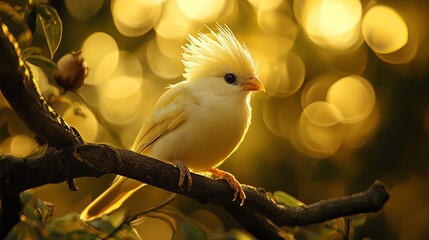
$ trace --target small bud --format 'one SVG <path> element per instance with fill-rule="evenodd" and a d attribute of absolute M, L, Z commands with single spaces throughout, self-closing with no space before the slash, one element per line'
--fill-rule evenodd
<path fill-rule="evenodd" d="M 54 73 L 54 78 L 58 85 L 62 87 L 66 91 L 74 91 L 78 89 L 82 86 L 88 70 L 85 62 L 81 55 L 81 51 L 76 52 L 72 52 L 63 56 L 57 63 L 57 68 Z"/>

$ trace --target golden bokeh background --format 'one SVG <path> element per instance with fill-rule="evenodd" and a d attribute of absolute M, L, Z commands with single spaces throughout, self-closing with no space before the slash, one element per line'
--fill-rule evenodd
<path fill-rule="evenodd" d="M 234 155 L 220 167 L 231 172 L 243 183 L 264 187 L 269 191 L 280 190 L 288 192 L 305 203 L 311 203 L 322 199 L 341 196 L 366 189 L 376 179 L 382 179 L 391 189 L 391 198 L 380 214 L 369 214 L 365 224 L 354 230 L 355 239 L 424 239 L 429 233 L 429 74 L 426 68 L 429 58 L 427 29 L 429 3 L 424 1 L 374 0 L 150 0 L 66 0 L 53 2 L 63 21 L 65 32 L 56 60 L 69 51 L 82 49 L 89 71 L 85 84 L 76 94 L 70 94 L 71 102 L 56 102 L 54 106 L 67 122 L 76 128 L 87 142 L 107 143 L 117 147 L 129 148 L 156 101 L 168 85 L 182 80 L 183 66 L 181 62 L 182 47 L 188 34 L 195 35 L 198 31 L 207 32 L 207 26 L 214 28 L 215 22 L 228 25 L 240 41 L 245 43 L 258 65 L 260 78 L 266 87 L 267 92 L 253 94 L 253 123 L 243 143 Z M 81 191 L 71 194 L 63 184 L 42 187 L 34 190 L 42 199 L 56 203 L 56 215 L 60 216 L 72 211 L 79 211 L 107 186 L 113 176 L 106 176 L 100 179 L 86 178 L 77 180 Z M 37 146 L 28 128 L 22 124 L 4 99 L 0 99 L 1 152 L 22 155 L 30 154 Z M 53 85 L 50 73 L 31 66 L 45 94 L 58 94 L 59 90 Z M 169 225 L 159 220 L 149 220 L 145 229 L 148 239 L 159 231 L 165 233 L 164 239 L 170 239 Z M 188 215 L 227 229 L 215 214 L 199 207 Z"/>

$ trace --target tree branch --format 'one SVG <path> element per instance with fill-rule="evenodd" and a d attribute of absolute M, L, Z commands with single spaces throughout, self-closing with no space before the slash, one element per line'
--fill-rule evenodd
<path fill-rule="evenodd" d="M 71 145 L 84 143 L 78 132 L 67 124 L 49 105 L 41 94 L 38 85 L 33 78 L 31 71 L 22 59 L 22 52 L 17 43 L 14 37 L 3 23 L 1 23 L 0 40 L 0 86 L 2 93 L 19 116 L 36 135 L 37 139 L 43 143 L 49 143 L 49 145 L 58 148 L 66 147 Z"/>
<path fill-rule="evenodd" d="M 264 229 L 263 234 L 271 233 L 276 229 L 265 221 L 265 224 L 259 216 L 262 216 L 278 226 L 301 226 L 325 221 L 354 214 L 379 211 L 389 197 L 387 188 L 380 181 L 376 181 L 367 191 L 340 198 L 325 200 L 309 205 L 297 207 L 290 207 L 277 204 L 265 194 L 264 190 L 248 186 L 243 186 L 247 196 L 244 206 L 240 207 L 238 202 L 232 202 L 233 191 L 225 180 L 216 180 L 192 173 L 193 183 L 191 191 L 181 191 L 177 184 L 180 172 L 175 166 L 128 150 L 116 149 L 107 145 L 85 144 L 59 150 L 51 148 L 43 156 L 36 158 L 18 158 L 4 155 L 0 160 L 0 189 L 9 192 L 20 192 L 38 186 L 50 183 L 59 183 L 64 181 L 68 178 L 73 178 L 87 176 L 97 177 L 106 174 L 117 174 L 138 180 L 154 186 L 192 198 L 202 203 L 208 203 L 222 207 L 232 215 L 247 230 L 256 236 L 261 234 L 255 225 Z M 272 228 L 268 232 L 268 226 Z"/>
<path fill-rule="evenodd" d="M 225 180 L 215 180 L 196 174 L 192 174 L 193 180 L 192 191 L 182 191 L 178 188 L 179 170 L 169 164 L 142 155 L 131 151 L 118 149 L 105 145 L 85 144 L 77 131 L 62 120 L 46 102 L 40 92 L 28 67 L 22 59 L 21 52 L 16 41 L 3 23 L 1 23 L 0 40 L 0 88 L 4 95 L 20 117 L 35 134 L 40 141 L 51 146 L 43 155 L 35 158 L 29 157 L 20 158 L 9 156 L 0 156 L 0 185 L 2 205 L 2 211 L 0 215 L 0 238 L 4 237 L 19 219 L 20 205 L 18 196 L 21 191 L 46 184 L 68 181 L 73 178 L 87 176 L 99 176 L 110 173 L 114 173 L 141 181 L 154 186 L 192 198 L 202 203 L 209 203 L 222 207 L 227 211 L 249 232 L 258 238 L 265 238 L 269 236 L 274 239 L 281 239 L 277 226 L 300 226 L 358 213 L 372 212 L 380 210 L 389 197 L 387 188 L 380 182 L 376 182 L 367 191 L 346 197 L 328 200 L 301 207 L 290 207 L 278 205 L 265 194 L 264 190 L 248 186 L 243 187 L 247 195 L 245 205 L 241 208 L 238 202 L 232 202 L 233 191 Z M 10 208 L 5 206 L 14 206 Z"/>

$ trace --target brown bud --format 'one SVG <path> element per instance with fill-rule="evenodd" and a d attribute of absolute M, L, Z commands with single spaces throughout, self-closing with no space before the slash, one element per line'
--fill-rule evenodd
<path fill-rule="evenodd" d="M 88 70 L 83 58 L 81 55 L 81 51 L 76 52 L 72 52 L 61 57 L 57 63 L 57 68 L 54 73 L 54 78 L 58 85 L 62 87 L 66 91 L 74 91 L 78 89 L 82 86 Z"/>

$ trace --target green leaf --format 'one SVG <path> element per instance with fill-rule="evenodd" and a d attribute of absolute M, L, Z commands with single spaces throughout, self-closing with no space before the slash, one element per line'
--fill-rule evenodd
<path fill-rule="evenodd" d="M 338 232 L 326 229 L 325 229 L 321 231 L 318 236 L 318 239 L 325 240 L 342 240 L 344 239 L 342 235 Z"/>
<path fill-rule="evenodd" d="M 25 223 L 21 221 L 22 222 L 20 222 L 14 227 L 13 232 L 15 235 L 16 233 L 17 239 L 25 239 L 25 235 L 26 236 L 28 231 L 27 228 L 27 224 L 23 224 Z"/>
<path fill-rule="evenodd" d="M 103 219 L 104 218 L 98 218 L 100 219 L 96 219 L 86 223 L 96 229 L 105 233 L 109 233 L 114 231 L 116 229 L 110 222 Z"/>
<path fill-rule="evenodd" d="M 54 62 L 50 59 L 42 55 L 36 54 L 34 54 L 30 56 L 25 60 L 29 62 L 31 62 L 30 63 L 40 67 L 45 67 L 56 68 L 56 63 Z"/>
<path fill-rule="evenodd" d="M 78 213 L 72 212 L 68 214 L 54 219 L 50 225 L 57 227 L 60 225 L 67 223 L 74 223 L 79 221 L 80 220 L 79 215 Z M 77 225 L 79 225 L 78 223 Z"/>
<path fill-rule="evenodd" d="M 46 223 L 50 216 L 51 217 L 53 214 L 54 208 L 54 204 L 37 199 L 35 205 L 35 210 L 39 217 L 39 221 L 42 223 Z"/>
<path fill-rule="evenodd" d="M 30 207 L 25 207 L 23 210 L 23 214 L 31 220 L 34 221 L 38 221 L 39 219 L 37 215 L 34 211 L 35 210 L 28 208 Z"/>
<path fill-rule="evenodd" d="M 291 232 L 280 232 L 279 234 L 283 237 L 288 240 L 296 240 L 294 234 Z"/>
<path fill-rule="evenodd" d="M 115 228 L 117 228 L 121 226 L 122 224 L 126 219 L 128 215 L 128 211 L 127 210 L 123 208 L 120 208 L 110 214 L 108 217 L 109 217 L 110 224 Z"/>
<path fill-rule="evenodd" d="M 43 219 L 45 217 L 44 215 L 46 214 L 47 210 L 42 200 L 38 199 L 37 198 L 35 205 L 36 212 L 39 216 L 39 220 Z"/>
<path fill-rule="evenodd" d="M 292 207 L 296 207 L 306 205 L 300 201 L 292 196 L 284 192 L 280 191 L 276 191 L 275 193 L 274 191 L 273 197 L 277 203 L 288 206 Z"/>
<path fill-rule="evenodd" d="M 23 191 L 25 192 L 21 192 L 20 197 L 21 201 L 23 206 L 27 205 L 30 200 L 31 200 L 32 196 L 30 192 L 31 191 Z"/>
<path fill-rule="evenodd" d="M 18 225 L 22 225 L 25 231 L 23 236 L 18 239 L 39 239 L 41 240 L 46 238 L 42 234 L 40 226 L 38 222 L 34 222 L 26 220 L 19 223 L 21 224 Z"/>
<path fill-rule="evenodd" d="M 366 221 L 367 217 L 365 214 L 357 214 L 359 215 L 354 215 L 352 218 L 352 226 L 354 227 L 358 227 L 364 225 Z"/>
<path fill-rule="evenodd" d="M 73 212 L 64 216 L 56 218 L 49 224 L 48 224 L 46 229 L 49 233 L 49 237 L 46 239 L 96 239 L 97 233 L 98 233 L 84 223 L 79 217 L 78 213 Z"/>
<path fill-rule="evenodd" d="M 323 224 L 326 230 L 332 230 L 341 236 L 346 237 L 349 235 L 351 225 L 350 223 L 350 219 L 342 218 L 336 218 L 338 219 L 333 219 L 328 221 L 324 223 Z"/>
<path fill-rule="evenodd" d="M 47 20 L 51 20 L 52 16 L 48 10 L 47 12 L 45 8 L 50 5 L 42 4 L 36 4 L 35 6 L 34 4 L 34 8 L 39 15 L 43 18 Z"/>
<path fill-rule="evenodd" d="M 254 238 L 248 234 L 248 233 L 238 229 L 231 229 L 223 235 L 222 233 L 218 238 L 215 239 L 233 240 L 253 240 Z"/>
<path fill-rule="evenodd" d="M 51 54 L 52 59 L 60 44 L 62 36 L 63 28 L 61 20 L 56 9 L 49 5 L 44 4 L 36 6 L 36 8 L 41 25 L 44 32 L 47 43 Z"/>
<path fill-rule="evenodd" d="M 184 236 L 184 239 L 207 239 L 207 237 L 206 235 L 200 228 L 193 224 L 185 221 L 181 221 L 183 222 L 180 222 L 180 227 L 182 228 Z"/>
<path fill-rule="evenodd" d="M 115 228 L 110 221 L 116 221 L 115 225 L 119 223 L 123 217 L 124 211 L 117 211 L 112 220 L 111 216 L 104 216 L 101 218 L 87 222 L 81 220 L 78 213 L 70 213 L 64 216 L 56 218 L 50 223 L 46 225 L 46 230 L 49 235 L 44 239 L 76 239 L 83 240 L 106 239 L 112 240 L 115 239 L 126 239 L 131 240 L 136 239 L 141 239 L 134 230 L 133 228 L 126 224 L 119 226 L 120 229 Z"/>

